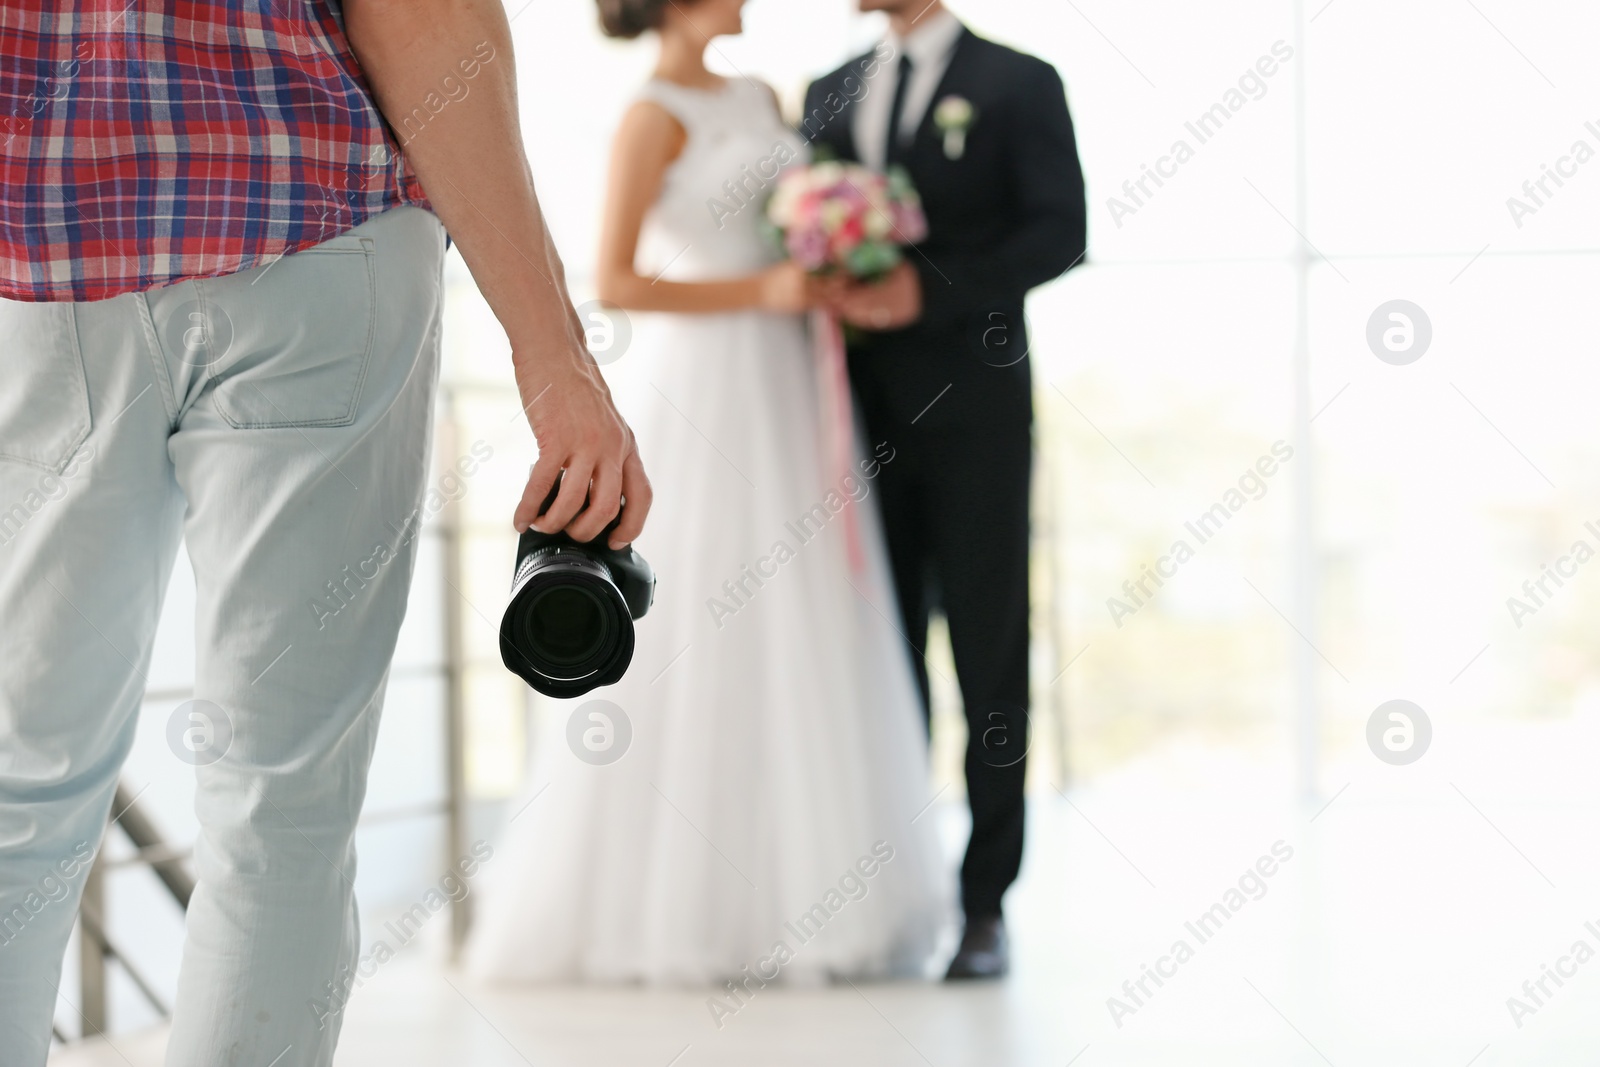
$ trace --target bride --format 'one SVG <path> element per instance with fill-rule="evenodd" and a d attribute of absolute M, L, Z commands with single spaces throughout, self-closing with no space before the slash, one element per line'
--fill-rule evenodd
<path fill-rule="evenodd" d="M 661 50 L 656 72 L 623 118 L 613 149 L 599 266 L 601 299 L 637 313 L 637 338 L 617 368 L 619 400 L 653 469 L 655 510 L 638 547 L 661 575 L 657 601 L 641 626 L 629 676 L 589 702 L 545 706 L 552 722 L 494 860 L 485 866 L 467 966 L 481 978 L 515 981 L 626 981 L 729 984 L 728 1011 L 768 981 L 815 983 L 841 976 L 921 975 L 953 910 L 927 806 L 926 739 L 908 654 L 891 620 L 896 618 L 871 481 L 895 456 L 894 441 L 859 443 L 848 475 L 825 463 L 816 365 L 803 314 L 819 300 L 810 278 L 778 256 L 759 228 L 765 193 L 779 164 L 804 160 L 804 142 L 782 122 L 771 89 L 753 81 L 710 74 L 702 59 L 712 37 L 740 32 L 742 0 L 600 0 L 602 27 L 614 37 L 656 32 Z M 853 563 L 847 542 L 851 522 L 860 552 Z"/>

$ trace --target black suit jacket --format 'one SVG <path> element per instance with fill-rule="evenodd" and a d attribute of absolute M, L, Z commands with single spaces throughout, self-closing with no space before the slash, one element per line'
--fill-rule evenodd
<path fill-rule="evenodd" d="M 900 158 L 921 195 L 930 226 L 929 237 L 907 256 L 920 274 L 924 297 L 924 318 L 907 330 L 867 335 L 852 352 L 895 351 L 943 352 L 996 364 L 1028 349 L 1022 308 L 1027 291 L 1059 276 L 1084 258 L 1087 220 L 1084 183 L 1062 80 L 1050 64 L 965 31 L 956 44 L 950 63 L 910 146 Z M 888 44 L 813 82 L 799 131 L 824 154 L 859 162 L 853 132 L 854 104 L 869 93 L 888 91 L 886 80 L 874 76 L 899 61 Z M 949 159 L 935 117 L 940 102 L 952 96 L 966 98 L 977 112 L 960 159 Z"/>

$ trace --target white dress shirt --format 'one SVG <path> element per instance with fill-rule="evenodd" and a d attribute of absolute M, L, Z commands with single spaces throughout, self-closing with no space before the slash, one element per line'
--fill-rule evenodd
<path fill-rule="evenodd" d="M 909 56 L 913 65 L 910 84 L 905 97 L 899 132 L 902 143 L 911 141 L 933 102 L 933 97 L 948 68 L 956 44 L 964 30 L 963 24 L 948 10 L 942 9 L 920 21 L 904 38 L 892 32 L 887 41 L 894 49 L 892 56 L 868 82 L 870 89 L 855 103 L 852 130 L 859 159 L 872 170 L 882 171 L 886 166 L 885 153 L 890 121 L 890 113 L 898 86 L 901 55 Z"/>

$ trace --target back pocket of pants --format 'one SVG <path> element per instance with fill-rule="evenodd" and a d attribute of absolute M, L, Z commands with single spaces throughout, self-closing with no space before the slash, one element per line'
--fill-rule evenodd
<path fill-rule="evenodd" d="M 0 460 L 21 463 L 59 475 L 91 431 L 91 418 L 85 371 L 78 340 L 73 305 L 69 302 L 24 302 L 0 298 L 0 369 L 6 386 L 0 390 Z"/>
<path fill-rule="evenodd" d="M 229 424 L 237 428 L 333 427 L 349 425 L 356 417 L 371 350 L 376 305 L 373 254 L 369 239 L 346 236 L 297 252 L 259 268 L 197 283 L 197 294 L 218 346 L 210 366 L 217 408 Z"/>

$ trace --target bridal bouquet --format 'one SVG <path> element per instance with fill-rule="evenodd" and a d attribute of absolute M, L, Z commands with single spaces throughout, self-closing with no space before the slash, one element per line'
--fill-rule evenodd
<path fill-rule="evenodd" d="M 929 230 L 919 197 L 904 169 L 894 168 L 885 176 L 857 164 L 829 161 L 791 169 L 781 177 L 767 208 L 766 218 L 790 258 L 815 275 L 843 274 L 857 280 L 876 280 L 894 269 L 903 259 L 903 247 L 924 241 Z"/>
<path fill-rule="evenodd" d="M 780 178 L 764 215 L 773 235 L 793 261 L 813 275 L 871 282 L 882 278 L 903 262 L 903 247 L 921 242 L 928 236 L 928 223 L 919 197 L 905 171 L 894 167 L 884 176 L 857 164 L 826 160 L 787 171 Z M 846 360 L 846 341 L 838 319 L 820 307 L 813 312 L 825 464 L 843 486 L 853 475 L 854 427 Z M 849 564 L 858 575 L 865 569 L 865 555 L 851 495 L 844 509 L 844 533 Z"/>

